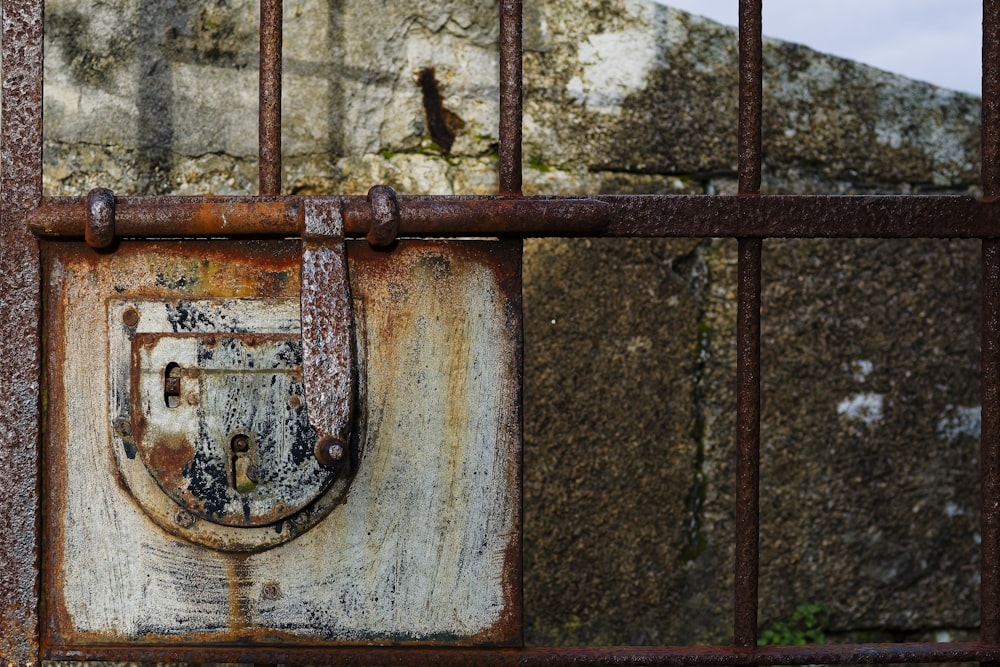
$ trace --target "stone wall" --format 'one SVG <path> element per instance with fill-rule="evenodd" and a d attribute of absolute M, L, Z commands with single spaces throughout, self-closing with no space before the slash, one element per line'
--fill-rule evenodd
<path fill-rule="evenodd" d="M 691 643 L 728 641 L 731 623 L 734 460 L 735 243 L 728 240 L 531 240 L 525 244 L 525 583 L 527 638 L 530 643 Z M 803 603 L 828 607 L 832 639 L 959 639 L 975 631 L 978 603 L 978 243 L 963 241 L 767 241 L 764 252 L 761 625 L 787 619 Z M 362 0 L 285 0 L 284 192 L 360 193 L 381 182 L 407 193 L 493 193 L 496 188 L 497 69 L 495 7 L 461 0 L 373 3 Z M 48 0 L 47 10 L 45 189 L 48 194 L 81 193 L 99 185 L 124 193 L 244 193 L 256 190 L 256 3 L 251 1 Z M 525 193 L 733 193 L 736 167 L 736 41 L 733 29 L 641 0 L 552 0 L 525 8 Z M 978 100 L 785 43 L 765 43 L 764 190 L 771 193 L 978 192 Z M 443 101 L 429 124 L 424 101 L 436 89 Z"/>

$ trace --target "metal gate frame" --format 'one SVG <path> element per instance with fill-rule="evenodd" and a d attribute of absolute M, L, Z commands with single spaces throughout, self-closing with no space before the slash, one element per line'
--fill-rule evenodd
<path fill-rule="evenodd" d="M 88 197 L 41 197 L 43 0 L 2 0 L 2 101 L 0 125 L 0 305 L 0 359 L 4 359 L 4 390 L 0 396 L 0 468 L 4 472 L 0 519 L 0 664 L 36 665 L 42 659 L 377 665 L 740 665 L 929 662 L 976 662 L 1000 665 L 1000 0 L 983 1 L 982 198 L 939 196 L 761 196 L 762 0 L 739 0 L 739 194 L 735 196 L 605 196 L 590 198 L 521 196 L 522 0 L 500 0 L 499 196 L 491 197 L 396 196 L 382 187 L 366 197 L 280 197 L 281 0 L 261 0 L 259 195 L 240 197 L 114 197 L 100 190 Z M 56 651 L 41 644 L 39 618 L 39 486 L 41 478 L 40 315 L 41 281 L 38 238 L 84 237 L 94 247 L 106 247 L 116 238 L 180 236 L 309 236 L 299 212 L 307 198 L 312 206 L 337 207 L 343 214 L 345 236 L 368 236 L 370 243 L 385 244 L 397 236 L 444 236 L 729 237 L 738 239 L 737 391 L 737 474 L 733 643 L 725 646 L 448 648 L 116 647 L 87 647 Z M 978 238 L 982 240 L 981 434 L 981 596 L 980 641 L 944 644 L 901 643 L 757 647 L 759 523 L 761 257 L 764 238 Z"/>

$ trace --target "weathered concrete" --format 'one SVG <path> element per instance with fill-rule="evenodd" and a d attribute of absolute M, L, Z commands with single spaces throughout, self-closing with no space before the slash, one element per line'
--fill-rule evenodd
<path fill-rule="evenodd" d="M 637 643 L 727 641 L 731 621 L 735 252 L 732 241 L 530 241 L 525 252 L 525 514 L 527 638 L 530 642 Z M 959 638 L 976 624 L 978 245 L 971 242 L 770 241 L 765 244 L 762 553 L 761 622 L 788 618 L 800 604 L 821 603 L 830 607 L 830 631 L 857 638 Z M 496 30 L 492 4 L 286 1 L 285 192 L 362 192 L 384 182 L 404 192 L 487 193 L 496 190 Z M 134 192 L 249 192 L 255 189 L 256 2 L 219 0 L 198 4 L 116 0 L 85 7 L 68 0 L 48 0 L 45 186 L 50 193 L 81 192 L 96 185 Z M 736 40 L 731 28 L 638 0 L 555 0 L 526 7 L 525 192 L 732 192 L 736 162 Z M 794 193 L 977 192 L 978 100 L 784 43 L 765 43 L 765 191 Z M 464 123 L 447 156 L 429 135 L 417 77 L 433 67 L 447 109 Z"/>

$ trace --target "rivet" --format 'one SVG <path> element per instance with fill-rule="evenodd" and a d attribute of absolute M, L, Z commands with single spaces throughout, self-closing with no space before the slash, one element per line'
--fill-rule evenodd
<path fill-rule="evenodd" d="M 345 457 L 346 450 L 343 441 L 330 436 L 327 436 L 320 439 L 317 443 L 315 449 L 315 456 L 320 464 L 327 467 L 333 467 L 338 465 Z"/>
<path fill-rule="evenodd" d="M 301 400 L 298 395 L 293 395 L 288 396 L 290 397 L 286 400 L 290 408 L 298 408 L 301 404 Z"/>
<path fill-rule="evenodd" d="M 262 587 L 262 598 L 268 600 L 273 600 L 279 598 L 281 594 L 279 584 L 276 582 L 267 582 Z"/>
<path fill-rule="evenodd" d="M 130 307 L 125 309 L 122 315 L 122 321 L 125 326 L 129 328 L 135 328 L 139 321 L 140 315 L 138 310 L 134 307 Z"/>
<path fill-rule="evenodd" d="M 187 403 L 192 406 L 198 406 L 200 401 L 198 394 L 191 393 L 186 398 Z"/>
<path fill-rule="evenodd" d="M 193 514 L 189 511 L 185 509 L 179 509 L 174 516 L 174 520 L 176 524 L 183 528 L 190 528 L 194 525 L 196 520 Z"/>
<path fill-rule="evenodd" d="M 123 418 L 114 421 L 114 428 L 117 434 L 122 437 L 128 437 L 132 435 L 132 425 L 130 420 Z"/>

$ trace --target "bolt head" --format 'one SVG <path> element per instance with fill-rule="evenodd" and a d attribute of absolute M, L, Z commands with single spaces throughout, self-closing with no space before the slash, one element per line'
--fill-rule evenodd
<path fill-rule="evenodd" d="M 327 467 L 333 467 L 339 465 L 346 457 L 346 443 L 339 439 L 331 436 L 321 437 L 317 444 L 315 450 L 316 457 L 320 464 Z"/>
<path fill-rule="evenodd" d="M 174 516 L 174 520 L 176 524 L 183 528 L 190 528 L 194 525 L 196 520 L 194 515 L 189 511 L 185 509 L 179 509 Z"/>
<path fill-rule="evenodd" d="M 114 423 L 114 427 L 117 434 L 122 437 L 128 437 L 132 435 L 132 425 L 130 420 L 122 418 L 115 421 Z"/>
<path fill-rule="evenodd" d="M 130 307 L 125 309 L 122 315 L 122 321 L 125 326 L 129 328 L 135 328 L 139 321 L 139 312 L 135 307 Z"/>
<path fill-rule="evenodd" d="M 279 598 L 281 594 L 279 584 L 275 582 L 268 582 L 263 585 L 261 594 L 263 599 L 272 600 Z"/>

